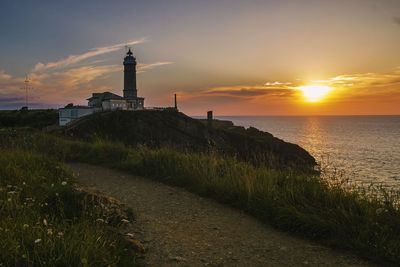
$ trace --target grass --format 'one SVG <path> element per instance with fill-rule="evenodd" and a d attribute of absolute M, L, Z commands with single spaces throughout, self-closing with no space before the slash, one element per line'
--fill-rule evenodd
<path fill-rule="evenodd" d="M 398 208 L 399 195 L 382 190 L 376 195 L 377 189 L 363 189 L 345 186 L 339 182 L 332 183 L 328 180 L 314 176 L 293 172 L 257 167 L 230 157 L 197 153 L 186 153 L 167 148 L 151 149 L 143 147 L 128 148 L 124 145 L 100 141 L 89 143 L 71 140 L 59 137 L 36 133 L 30 134 L 3 130 L 0 134 L 0 146 L 17 148 L 53 156 L 62 161 L 75 161 L 103 165 L 179 186 L 246 211 L 261 220 L 282 229 L 317 241 L 321 243 L 353 252 L 381 264 L 394 265 L 400 261 L 400 212 Z"/>
<path fill-rule="evenodd" d="M 105 210 L 98 207 L 93 203 L 85 200 L 84 194 L 75 191 L 73 177 L 57 162 L 44 155 L 40 155 L 31 151 L 13 150 L 0 148 L 0 266 L 133 266 L 137 266 L 134 255 L 123 238 L 110 228 L 109 224 L 105 223 L 110 216 Z M 114 223 L 113 227 L 118 227 L 119 223 Z"/>
<path fill-rule="evenodd" d="M 30 127 L 40 129 L 48 126 L 57 125 L 58 123 L 58 111 L 53 109 L 42 110 L 39 109 L 35 110 L 0 110 L 0 127 Z"/>

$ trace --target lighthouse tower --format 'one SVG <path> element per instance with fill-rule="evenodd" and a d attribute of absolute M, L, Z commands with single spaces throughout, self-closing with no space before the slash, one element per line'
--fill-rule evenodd
<path fill-rule="evenodd" d="M 136 59 L 131 51 L 131 49 L 129 49 L 125 58 L 124 59 L 123 63 L 124 67 L 124 83 L 123 96 L 125 99 L 132 100 L 137 98 L 136 76 Z"/>

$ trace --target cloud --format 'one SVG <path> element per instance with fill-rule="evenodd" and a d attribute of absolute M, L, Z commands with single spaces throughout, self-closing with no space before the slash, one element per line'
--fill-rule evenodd
<path fill-rule="evenodd" d="M 40 62 L 35 65 L 32 72 L 40 72 L 52 69 L 61 68 L 69 66 L 85 60 L 90 58 L 108 53 L 116 51 L 126 46 L 138 44 L 142 43 L 146 41 L 146 39 L 139 39 L 141 40 L 130 41 L 125 43 L 121 43 L 108 46 L 94 48 L 84 53 L 75 55 L 71 55 L 65 58 L 61 59 L 57 61 L 45 63 L 45 64 Z"/>
<path fill-rule="evenodd" d="M 0 70 L 0 81 L 6 81 L 11 79 L 12 77 L 12 76 L 6 73 L 5 72 L 4 70 Z"/>
<path fill-rule="evenodd" d="M 109 65 L 95 66 L 91 66 L 84 66 L 70 69 L 64 72 L 58 72 L 54 74 L 54 79 L 55 77 L 59 84 L 63 84 L 66 87 L 72 88 L 80 85 L 84 85 L 93 81 L 105 75 L 105 74 L 109 74 L 113 72 L 121 71 L 121 66 L 117 65 Z"/>
<path fill-rule="evenodd" d="M 210 103 L 216 102 L 215 100 L 221 101 L 221 103 L 231 103 L 243 101 L 251 101 L 263 98 L 267 98 L 270 100 L 277 100 L 287 98 L 285 99 L 294 98 L 292 97 L 299 93 L 291 87 L 288 82 L 284 83 L 272 82 L 267 82 L 262 85 L 242 85 L 224 86 L 207 88 L 196 92 L 179 92 L 179 96 L 186 101 L 207 101 L 211 101 Z"/>
<path fill-rule="evenodd" d="M 26 100 L 22 97 L 9 96 L 11 97 L 4 96 L 6 97 L 0 96 L 0 104 L 7 103 L 13 103 L 17 102 L 19 103 L 24 101 Z"/>
<path fill-rule="evenodd" d="M 298 97 L 301 93 L 299 87 L 310 84 L 330 86 L 334 89 L 331 96 L 327 101 L 347 101 L 350 99 L 357 99 L 361 100 L 373 97 L 380 99 L 389 96 L 400 98 L 400 68 L 397 68 L 392 71 L 385 73 L 370 73 L 348 74 L 339 75 L 327 79 L 307 81 L 300 80 L 288 81 L 268 81 L 261 85 L 243 85 L 223 86 L 206 88 L 195 92 L 180 92 L 179 95 L 186 101 L 194 101 L 201 100 L 203 101 L 226 98 L 223 102 L 229 102 L 234 103 L 238 100 L 247 102 L 260 100 L 262 102 L 268 99 L 268 101 L 294 101 L 299 99 Z"/>
<path fill-rule="evenodd" d="M 335 88 L 338 93 L 342 93 L 341 97 L 347 97 L 356 95 L 360 96 L 390 94 L 400 94 L 400 68 L 397 68 L 392 71 L 385 73 L 370 73 L 348 74 L 336 76 L 326 80 L 318 81 L 317 82 L 325 83 L 325 84 Z"/>
<path fill-rule="evenodd" d="M 61 106 L 68 102 L 72 102 L 80 104 L 84 104 L 87 97 L 93 92 L 98 92 L 111 91 L 120 95 L 122 88 L 113 88 L 111 84 L 105 80 L 111 74 L 118 72 L 122 72 L 123 68 L 122 64 L 109 64 L 104 60 L 100 60 L 95 57 L 118 50 L 127 45 L 132 45 L 146 41 L 143 39 L 135 41 L 127 42 L 104 47 L 98 47 L 78 55 L 71 55 L 67 57 L 53 62 L 36 64 L 32 71 L 28 75 L 31 81 L 30 85 L 33 89 L 29 93 L 29 99 L 38 99 L 36 105 L 54 107 Z M 23 103 L 19 103 L 16 99 L 24 96 L 24 90 L 20 89 L 24 86 L 25 77 L 13 77 L 0 68 L 0 91 L 3 101 L 0 101 L 0 108 L 20 107 Z M 159 61 L 152 63 L 142 63 L 138 64 L 138 73 L 140 73 L 174 63 L 169 61 Z"/>
<path fill-rule="evenodd" d="M 235 86 L 233 87 L 225 87 L 213 88 L 208 90 L 203 93 L 206 95 L 217 95 L 237 97 L 245 98 L 261 96 L 268 96 L 285 97 L 293 95 L 294 91 L 289 88 L 273 88 L 265 86 Z"/>
<path fill-rule="evenodd" d="M 138 64 L 137 69 L 138 67 L 138 73 L 145 72 L 145 71 L 153 69 L 160 66 L 166 65 L 173 64 L 173 62 L 165 61 L 163 62 L 159 62 L 144 64 L 145 63 Z"/>

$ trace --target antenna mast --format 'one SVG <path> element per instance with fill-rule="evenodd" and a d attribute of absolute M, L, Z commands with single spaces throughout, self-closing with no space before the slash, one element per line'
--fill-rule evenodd
<path fill-rule="evenodd" d="M 27 110 L 28 108 L 28 91 L 32 89 L 33 89 L 33 88 L 29 86 L 30 81 L 28 75 L 27 75 L 25 80 L 24 83 L 24 88 L 20 88 L 25 90 L 25 105 Z"/>

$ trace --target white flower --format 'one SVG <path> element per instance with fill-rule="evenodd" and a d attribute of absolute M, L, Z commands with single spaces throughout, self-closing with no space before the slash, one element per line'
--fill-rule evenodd
<path fill-rule="evenodd" d="M 46 219 L 43 219 L 43 223 L 46 227 L 48 224 Z"/>
<path fill-rule="evenodd" d="M 131 238 L 134 238 L 134 235 L 131 233 L 126 233 L 126 237 L 127 236 Z"/>
<path fill-rule="evenodd" d="M 67 185 L 67 183 L 68 182 L 64 181 L 60 184 L 63 186 Z"/>
<path fill-rule="evenodd" d="M 33 242 L 36 244 L 41 242 L 43 240 L 39 239 L 37 239 Z"/>

